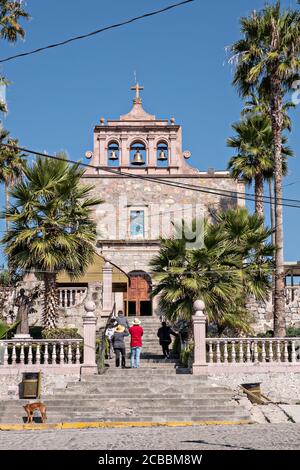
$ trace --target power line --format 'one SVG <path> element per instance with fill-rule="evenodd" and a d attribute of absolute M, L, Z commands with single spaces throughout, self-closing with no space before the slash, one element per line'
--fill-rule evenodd
<path fill-rule="evenodd" d="M 36 49 L 28 52 L 17 54 L 0 60 L 0 64 L 6 62 L 19 58 L 31 55 L 50 49 L 56 48 L 70 43 L 76 41 L 90 37 L 112 29 L 118 28 L 132 23 L 152 16 L 157 15 L 170 10 L 189 3 L 193 2 L 195 0 L 186 0 L 181 2 L 167 6 L 167 7 L 144 14 L 119 23 L 108 26 L 101 28 L 89 33 L 73 37 L 63 41 L 55 43 L 42 47 Z"/>
<path fill-rule="evenodd" d="M 19 147 L 14 145 L 1 143 L 3 146 L 21 151 L 48 158 L 69 163 L 87 168 L 92 168 L 96 170 L 101 170 L 120 176 L 142 179 L 161 184 L 179 188 L 193 190 L 197 192 L 202 192 L 215 195 L 227 197 L 231 199 L 235 197 L 253 202 L 255 201 L 255 194 L 249 194 L 245 197 L 245 193 L 239 193 L 236 191 L 228 191 L 229 195 L 221 188 L 215 188 L 218 190 L 211 188 L 198 186 L 175 182 L 171 182 L 154 176 L 142 175 L 137 175 L 106 167 L 101 167 L 76 161 L 63 159 L 64 158 L 35 151 L 23 147 Z M 300 206 L 291 204 L 280 203 L 280 205 L 288 207 L 300 208 Z M 300 203 L 300 200 L 289 200 L 298 203 Z M 270 199 L 268 196 L 263 196 L 263 199 Z M 267 200 L 266 203 L 271 203 Z"/>
<path fill-rule="evenodd" d="M 1 143 L 0 145 L 13 149 L 29 153 L 34 155 L 41 156 L 45 158 L 49 158 L 71 164 L 85 167 L 86 168 L 92 168 L 98 171 L 101 170 L 119 176 L 123 176 L 129 178 L 135 178 L 173 187 L 183 189 L 187 189 L 192 191 L 199 192 L 225 197 L 232 199 L 235 198 L 255 202 L 255 195 L 250 193 L 243 193 L 235 191 L 228 191 L 221 188 L 215 188 L 204 187 L 182 183 L 169 181 L 159 177 L 146 175 L 138 175 L 127 172 L 123 172 L 120 170 L 115 170 L 111 168 L 98 166 L 90 164 L 83 163 L 79 161 L 67 160 L 64 158 L 35 151 L 26 148 L 8 144 Z M 285 207 L 300 208 L 300 200 L 292 200 L 286 199 L 286 201 L 294 202 L 297 204 L 290 204 L 283 202 L 277 202 L 277 204 Z M 270 197 L 268 196 L 263 196 L 262 199 L 266 204 L 271 204 Z M 281 201 L 285 201 L 284 197 Z"/>

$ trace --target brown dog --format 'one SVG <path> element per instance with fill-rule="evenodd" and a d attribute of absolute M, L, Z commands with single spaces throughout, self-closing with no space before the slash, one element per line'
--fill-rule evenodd
<path fill-rule="evenodd" d="M 43 424 L 47 418 L 46 413 L 46 407 L 43 403 L 39 402 L 35 402 L 37 403 L 30 403 L 24 406 L 23 406 L 27 414 L 27 423 L 32 423 L 33 419 L 33 411 L 35 410 L 39 410 L 41 417 L 41 418 Z"/>

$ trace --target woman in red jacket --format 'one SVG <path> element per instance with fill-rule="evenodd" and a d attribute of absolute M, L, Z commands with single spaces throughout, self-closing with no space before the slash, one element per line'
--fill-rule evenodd
<path fill-rule="evenodd" d="M 130 358 L 131 364 L 131 368 L 139 368 L 140 362 L 140 356 L 142 345 L 143 328 L 139 325 L 141 325 L 141 321 L 137 318 L 135 318 L 132 325 L 129 329 L 129 332 L 131 336 L 131 354 Z"/>

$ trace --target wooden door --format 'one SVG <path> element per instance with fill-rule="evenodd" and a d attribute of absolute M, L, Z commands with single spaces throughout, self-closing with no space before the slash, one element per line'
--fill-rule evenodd
<path fill-rule="evenodd" d="M 149 281 L 142 275 L 134 275 L 130 277 L 130 284 L 128 287 L 127 293 L 124 293 L 124 300 L 129 302 L 131 307 L 128 313 L 133 312 L 131 315 L 139 316 L 148 315 L 152 315 L 152 304 L 150 296 L 151 287 Z"/>

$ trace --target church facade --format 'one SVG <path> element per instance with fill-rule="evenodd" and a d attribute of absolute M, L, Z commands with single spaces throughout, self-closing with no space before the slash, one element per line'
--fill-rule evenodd
<path fill-rule="evenodd" d="M 88 294 L 97 306 L 98 326 L 103 325 L 112 310 L 123 310 L 127 316 L 147 316 L 160 315 L 157 298 L 150 297 L 153 284 L 150 262 L 160 249 L 160 239 L 172 236 L 184 233 L 183 219 L 187 227 L 193 218 L 203 222 L 203 217 L 212 218 L 217 211 L 244 205 L 244 183 L 231 178 L 227 171 L 217 171 L 211 168 L 205 171 L 194 168 L 187 163 L 191 153 L 182 147 L 182 128 L 173 117 L 166 119 L 158 119 L 144 110 L 140 95 L 141 87 L 137 84 L 132 88 L 135 94 L 132 107 L 128 114 L 121 115 L 119 119 L 102 119 L 94 128 L 94 149 L 85 153 L 90 163 L 83 177 L 83 183 L 94 186 L 94 194 L 103 201 L 94 212 L 97 229 L 96 255 L 84 276 L 74 281 L 65 273 L 58 275 L 59 307 L 59 326 L 82 328 L 82 317 L 84 313 L 84 303 Z M 30 318 L 31 324 L 41 320 L 42 298 L 37 301 L 36 311 Z M 28 275 L 25 280 L 31 289 L 35 283 L 35 276 Z M 196 227 L 197 233 L 196 242 L 201 243 L 201 227 Z M 195 234 L 185 234 L 193 239 Z"/>
<path fill-rule="evenodd" d="M 84 276 L 74 281 L 65 272 L 58 275 L 59 310 L 59 327 L 82 329 L 82 317 L 84 313 L 84 304 L 88 295 L 95 302 L 99 328 L 105 323 L 112 310 L 123 310 L 127 316 L 159 316 L 158 299 L 150 297 L 153 284 L 150 262 L 159 251 L 161 238 L 174 236 L 174 227 L 183 229 L 182 220 L 188 223 L 193 219 L 213 218 L 215 212 L 245 205 L 245 187 L 243 182 L 232 179 L 227 171 L 207 170 L 194 168 L 187 163 L 191 153 L 182 147 L 182 126 L 175 123 L 175 118 L 159 119 L 143 110 L 140 88 L 136 83 L 132 109 L 118 119 L 101 119 L 94 129 L 94 149 L 85 153 L 90 163 L 83 177 L 83 182 L 94 186 L 94 194 L 103 201 L 94 212 L 97 229 L 96 254 Z M 300 326 L 300 290 L 298 285 L 294 285 L 294 278 L 300 277 L 299 262 L 286 263 L 286 325 Z M 269 300 L 262 303 L 249 298 L 248 307 L 255 319 L 254 330 L 261 333 L 273 328 L 273 300 L 270 292 Z M 41 296 L 36 303 L 35 312 L 30 315 L 30 324 L 40 324 L 43 300 Z M 30 289 L 39 283 L 33 273 L 25 278 L 24 287 Z M 210 165 L 203 158 L 203 165 Z M 5 315 L 9 318 L 9 308 Z"/>
<path fill-rule="evenodd" d="M 201 171 L 190 166 L 187 161 L 191 154 L 182 148 L 182 127 L 175 123 L 175 119 L 158 119 L 144 110 L 140 93 L 141 87 L 137 84 L 133 88 L 135 95 L 132 108 L 128 114 L 123 115 L 118 119 L 100 119 L 100 123 L 94 127 L 94 150 L 86 153 L 91 165 L 87 170 L 83 178 L 85 182 L 95 185 L 95 194 L 104 201 L 97 210 L 95 215 L 97 223 L 97 252 L 105 261 L 102 279 L 103 285 L 103 300 L 102 315 L 107 316 L 115 303 L 117 309 L 123 309 L 128 316 L 146 316 L 158 313 L 156 301 L 150 298 L 152 283 L 150 261 L 158 252 L 160 247 L 160 238 L 170 236 L 183 219 L 187 221 L 193 218 L 210 217 L 216 211 L 244 204 L 244 200 L 236 196 L 244 193 L 244 183 L 232 179 L 227 171 Z M 127 277 L 127 282 L 113 282 L 110 272 L 115 267 Z"/>

